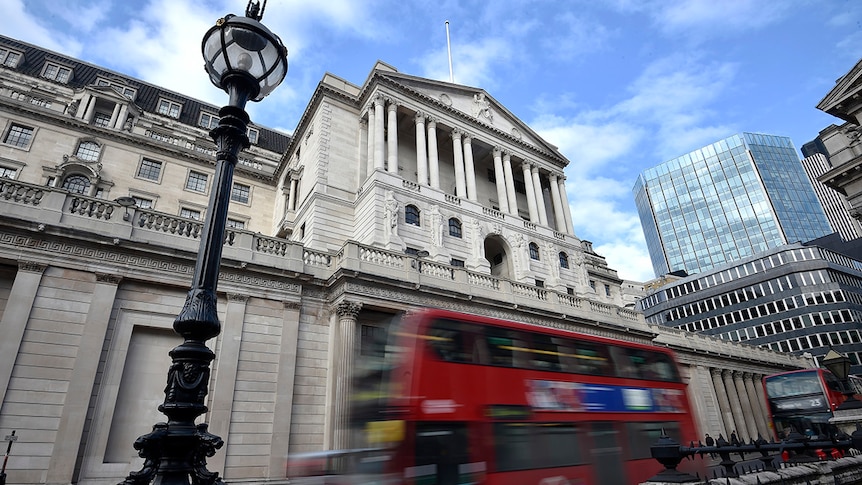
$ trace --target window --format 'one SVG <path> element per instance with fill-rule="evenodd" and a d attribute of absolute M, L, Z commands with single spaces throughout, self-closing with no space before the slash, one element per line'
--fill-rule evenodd
<path fill-rule="evenodd" d="M 181 108 L 181 104 L 165 99 L 160 99 L 158 103 L 157 112 L 160 114 L 173 118 L 179 118 Z"/>
<path fill-rule="evenodd" d="M 252 128 L 248 128 L 247 131 L 247 135 L 251 144 L 257 144 L 259 136 L 259 131 L 256 129 Z"/>
<path fill-rule="evenodd" d="M 449 228 L 449 235 L 458 238 L 462 238 L 462 223 L 456 218 L 450 218 L 448 222 Z"/>
<path fill-rule="evenodd" d="M 226 222 L 226 226 L 229 228 L 240 229 L 245 229 L 245 222 L 243 221 L 228 218 Z"/>
<path fill-rule="evenodd" d="M 66 177 L 62 184 L 62 188 L 67 190 L 72 193 L 79 194 L 85 194 L 89 188 L 91 184 L 89 179 L 83 175 L 77 174 Z"/>
<path fill-rule="evenodd" d="M 566 269 L 570 268 L 569 267 L 569 262 L 567 254 L 564 252 L 560 252 L 559 255 L 559 259 L 560 267 Z"/>
<path fill-rule="evenodd" d="M 0 178 L 7 178 L 14 179 L 17 173 L 17 170 L 8 167 L 0 166 Z"/>
<path fill-rule="evenodd" d="M 106 86 L 110 87 L 119 93 L 129 98 L 130 99 L 134 100 L 136 93 L 136 89 L 128 86 L 121 82 L 116 81 L 112 81 L 102 78 L 98 78 L 96 82 L 96 86 Z"/>
<path fill-rule="evenodd" d="M 219 118 L 217 115 L 205 112 L 201 112 L 199 122 L 199 126 L 203 128 L 211 130 L 217 126 L 219 122 Z"/>
<path fill-rule="evenodd" d="M 162 162 L 144 158 L 142 161 L 137 174 L 138 177 L 154 181 L 158 181 L 160 178 Z"/>
<path fill-rule="evenodd" d="M 137 196 L 133 196 L 137 207 L 144 209 L 153 209 L 153 200 Z"/>
<path fill-rule="evenodd" d="M 529 245 L 529 250 L 530 258 L 533 260 L 540 260 L 539 248 L 537 244 L 532 242 Z"/>
<path fill-rule="evenodd" d="M 6 144 L 21 148 L 25 148 L 29 147 L 31 141 L 35 130 L 33 128 L 13 123 L 6 134 L 3 141 Z"/>
<path fill-rule="evenodd" d="M 574 295 L 574 288 L 570 287 L 567 287 L 566 290 L 567 294 L 570 295 Z"/>
<path fill-rule="evenodd" d="M 202 173 L 194 171 L 190 171 L 186 184 L 186 189 L 196 192 L 202 193 L 206 192 L 207 178 L 208 180 L 207 174 Z"/>
<path fill-rule="evenodd" d="M 70 80 L 72 72 L 70 68 L 61 66 L 53 63 L 46 63 L 45 67 L 42 74 L 44 78 L 56 81 L 60 83 L 66 83 Z"/>
<path fill-rule="evenodd" d="M 609 285 L 606 284 L 604 285 L 605 291 L 606 296 L 611 296 L 611 289 Z"/>
<path fill-rule="evenodd" d="M 405 208 L 405 223 L 416 226 L 420 226 L 420 211 L 416 206 L 412 205 L 407 205 Z"/>
<path fill-rule="evenodd" d="M 21 59 L 22 55 L 20 52 L 12 51 L 5 48 L 0 47 L 0 65 L 7 67 L 13 68 L 17 67 L 18 64 Z"/>
<path fill-rule="evenodd" d="M 596 288 L 596 284 L 595 280 L 589 280 L 589 285 L 592 290 L 595 290 Z"/>
<path fill-rule="evenodd" d="M 93 121 L 93 125 L 101 127 L 107 127 L 110 125 L 111 115 L 107 113 L 97 111 L 94 114 Z"/>
<path fill-rule="evenodd" d="M 180 212 L 180 216 L 186 218 L 197 220 L 201 220 L 201 213 L 200 211 L 187 208 L 181 208 Z"/>
<path fill-rule="evenodd" d="M 234 201 L 247 204 L 250 198 L 250 186 L 238 183 L 234 183 L 232 188 L 231 195 L 231 200 Z"/>
<path fill-rule="evenodd" d="M 99 144 L 93 141 L 84 141 L 79 144 L 75 154 L 79 159 L 89 161 L 97 161 L 99 157 L 101 148 Z"/>
<path fill-rule="evenodd" d="M 535 279 L 535 286 L 540 288 L 544 288 L 544 281 L 539 279 Z"/>
<path fill-rule="evenodd" d="M 450 264 L 455 267 L 465 267 L 465 261 L 460 259 L 453 258 L 450 260 Z"/>

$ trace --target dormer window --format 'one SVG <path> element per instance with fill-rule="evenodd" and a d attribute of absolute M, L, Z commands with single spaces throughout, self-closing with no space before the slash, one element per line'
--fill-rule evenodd
<path fill-rule="evenodd" d="M 205 129 L 210 130 L 214 129 L 218 125 L 219 121 L 219 117 L 217 115 L 205 112 L 201 112 L 199 122 L 199 126 Z"/>
<path fill-rule="evenodd" d="M 127 97 L 132 100 L 134 100 L 136 95 L 136 89 L 128 86 L 122 83 L 117 81 L 113 81 L 103 78 L 97 78 L 96 83 L 97 86 L 106 86 L 110 87 L 119 93 Z"/>
<path fill-rule="evenodd" d="M 42 73 L 42 77 L 62 83 L 66 83 L 71 79 L 72 73 L 72 69 L 55 63 L 47 62 Z"/>
<path fill-rule="evenodd" d="M 162 115 L 170 117 L 170 118 L 178 119 L 181 111 L 181 105 L 178 103 L 167 99 L 161 98 L 158 103 L 157 112 Z"/>
<path fill-rule="evenodd" d="M 20 62 L 24 55 L 20 52 L 11 50 L 3 47 L 0 47 L 0 65 L 11 68 L 16 68 Z"/>

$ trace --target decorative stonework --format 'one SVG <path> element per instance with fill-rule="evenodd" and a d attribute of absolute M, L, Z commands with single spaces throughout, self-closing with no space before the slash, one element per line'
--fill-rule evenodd
<path fill-rule="evenodd" d="M 452 106 L 452 100 L 446 93 L 442 93 L 439 97 L 439 101 L 446 106 Z"/>
<path fill-rule="evenodd" d="M 117 285 L 122 281 L 123 277 L 119 275 L 111 273 L 95 273 L 96 281 L 100 283 L 105 283 Z"/>
<path fill-rule="evenodd" d="M 234 293 L 227 293 L 227 297 L 228 301 L 234 301 L 242 303 L 246 303 L 249 299 L 249 295 Z"/>
<path fill-rule="evenodd" d="M 356 319 L 362 307 L 362 303 L 346 300 L 344 300 L 337 304 L 335 309 L 337 313 L 340 318 L 347 318 Z"/>
<path fill-rule="evenodd" d="M 42 273 L 47 267 L 47 265 L 42 264 L 30 261 L 18 261 L 18 267 L 19 271 L 31 272 L 38 273 Z"/>

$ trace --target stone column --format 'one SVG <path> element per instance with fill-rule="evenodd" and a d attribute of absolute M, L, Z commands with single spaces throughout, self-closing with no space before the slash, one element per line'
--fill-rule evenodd
<path fill-rule="evenodd" d="M 124 129 L 125 123 L 128 116 L 128 106 L 124 104 L 121 107 L 115 124 L 113 125 L 115 129 L 121 130 Z"/>
<path fill-rule="evenodd" d="M 13 369 L 17 358 L 20 345 L 27 326 L 34 301 L 46 266 L 38 263 L 27 261 L 19 261 L 18 268 L 5 309 L 0 320 L 0 374 L 0 405 L 4 401 Z"/>
<path fill-rule="evenodd" d="M 397 110 L 398 106 L 395 102 L 391 101 L 388 104 L 388 121 L 387 140 L 388 144 L 387 149 L 387 169 L 389 173 L 398 174 L 398 141 Z"/>
<path fill-rule="evenodd" d="M 737 392 L 736 387 L 733 381 L 733 371 L 727 370 L 723 370 L 722 375 L 730 404 L 736 428 L 730 430 L 736 431 L 737 437 L 742 441 L 747 441 L 748 434 L 746 422 L 739 396 Z"/>
<path fill-rule="evenodd" d="M 563 205 L 563 209 L 567 231 L 570 235 L 574 236 L 575 234 L 573 226 L 571 211 L 570 205 L 567 198 L 567 192 L 565 183 L 566 179 L 565 176 L 561 176 L 558 181 L 560 194 L 561 194 L 561 201 Z"/>
<path fill-rule="evenodd" d="M 525 182 L 526 195 L 529 211 L 530 221 L 534 223 L 539 223 L 540 221 L 537 210 L 536 203 L 536 198 L 531 173 L 531 165 L 526 161 L 522 163 L 522 169 Z"/>
<path fill-rule="evenodd" d="M 757 431 L 763 438 L 768 440 L 771 436 L 769 429 L 768 422 L 769 417 L 765 412 L 763 404 L 764 396 L 759 394 L 754 382 L 757 377 L 751 373 L 744 373 L 743 380 L 750 400 L 750 404 L 753 410 L 756 423 Z"/>
<path fill-rule="evenodd" d="M 476 180 L 475 171 L 472 148 L 472 137 L 469 135 L 465 135 L 463 141 L 463 145 L 465 169 L 467 196 L 470 201 L 477 201 L 476 186 Z"/>
<path fill-rule="evenodd" d="M 369 177 L 375 169 L 375 111 L 373 106 L 367 110 L 367 168 Z"/>
<path fill-rule="evenodd" d="M 296 198 L 297 180 L 291 176 L 290 183 L 289 187 L 288 202 L 287 210 L 295 210 Z"/>
<path fill-rule="evenodd" d="M 508 153 L 503 153 L 503 166 L 505 177 L 506 192 L 509 205 L 508 212 L 517 217 L 519 217 L 516 192 L 515 190 L 513 174 L 511 164 L 511 155 Z"/>
<path fill-rule="evenodd" d="M 248 299 L 247 295 L 228 293 L 222 333 L 219 337 L 220 345 L 215 372 L 210 393 L 211 402 L 208 415 L 209 431 L 229 442 L 231 418 L 237 376 L 239 357 Z M 209 467 L 214 470 L 224 470 L 226 453 L 217 453 L 214 457 L 207 459 Z"/>
<path fill-rule="evenodd" d="M 453 150 L 456 186 L 456 195 L 460 198 L 466 198 L 466 183 L 461 136 L 461 132 L 456 129 L 451 132 L 451 136 L 453 143 Z"/>
<path fill-rule="evenodd" d="M 425 132 L 425 116 L 421 113 L 417 113 L 415 117 L 416 144 L 417 162 L 417 182 L 421 185 L 428 185 L 428 164 L 426 152 L 427 152 Z"/>
<path fill-rule="evenodd" d="M 384 137 L 384 99 L 378 96 L 374 101 L 374 165 L 375 169 L 385 169 L 384 152 L 384 146 L 385 142 Z"/>
<path fill-rule="evenodd" d="M 498 146 L 493 149 L 493 159 L 496 183 L 495 183 L 500 210 L 505 213 L 510 213 L 509 208 L 505 184 L 506 184 L 506 178 L 504 173 L 501 155 L 501 150 Z"/>
<path fill-rule="evenodd" d="M 556 231 L 563 233 L 567 232 L 562 206 L 562 204 L 557 175 L 551 173 L 549 177 L 552 201 L 555 220 Z"/>
<path fill-rule="evenodd" d="M 726 434 L 724 437 L 729 440 L 730 434 L 736 427 L 733 416 L 728 394 L 722 378 L 722 370 L 717 368 L 710 368 L 712 379 L 719 405 L 719 409 Z"/>
<path fill-rule="evenodd" d="M 72 370 L 48 467 L 48 473 L 45 484 L 68 484 L 72 482 L 80 441 L 82 434 L 104 342 L 118 286 L 122 278 L 112 274 L 96 274 L 96 281 Z"/>
<path fill-rule="evenodd" d="M 539 174 L 539 170 L 538 166 L 532 166 L 532 180 L 533 180 L 536 205 L 540 223 L 545 226 L 548 226 L 547 213 Z"/>
<path fill-rule="evenodd" d="M 439 174 L 439 162 L 437 145 L 436 126 L 436 121 L 430 118 L 427 123 L 427 134 L 429 165 L 429 175 L 431 188 L 440 189 Z"/>
<path fill-rule="evenodd" d="M 338 321 L 336 332 L 336 346 L 333 350 L 335 357 L 335 387 L 334 404 L 333 449 L 345 449 L 349 447 L 349 423 L 350 397 L 352 389 L 352 370 L 355 351 L 356 320 L 362 307 L 362 303 L 344 300 L 336 306 Z"/>
<path fill-rule="evenodd" d="M 109 127 L 116 129 L 117 127 L 117 121 L 119 117 L 121 104 L 117 103 L 119 104 L 115 104 L 114 108 L 112 111 L 111 117 L 109 121 Z"/>
<path fill-rule="evenodd" d="M 288 454 L 293 401 L 298 339 L 298 333 L 301 305 L 296 302 L 285 302 L 282 315 L 283 322 L 278 367 L 278 373 L 273 420 L 273 427 L 270 454 L 270 478 L 284 471 L 284 457 Z"/>
<path fill-rule="evenodd" d="M 91 96 L 89 99 L 83 114 L 83 119 L 87 124 L 92 123 L 94 116 L 96 102 L 96 98 Z"/>
<path fill-rule="evenodd" d="M 758 435 L 757 423 L 757 416 L 753 408 L 751 396 L 750 396 L 743 380 L 743 373 L 738 371 L 733 374 L 734 383 L 739 397 L 741 406 L 746 423 L 748 438 L 751 439 L 756 439 Z"/>
<path fill-rule="evenodd" d="M 79 103 L 78 108 L 74 116 L 79 119 L 85 119 L 87 111 L 90 105 L 91 100 L 93 99 L 92 95 L 88 93 L 84 93 Z"/>

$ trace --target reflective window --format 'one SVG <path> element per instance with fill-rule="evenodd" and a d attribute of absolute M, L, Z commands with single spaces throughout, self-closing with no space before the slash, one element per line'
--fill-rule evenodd
<path fill-rule="evenodd" d="M 34 132 L 34 128 L 12 123 L 3 141 L 6 144 L 21 148 L 26 148 L 30 145 Z"/>
<path fill-rule="evenodd" d="M 144 158 L 142 161 L 138 171 L 137 176 L 146 179 L 154 181 L 158 181 L 160 178 L 162 162 Z"/>
<path fill-rule="evenodd" d="M 450 218 L 448 222 L 449 231 L 449 235 L 458 238 L 462 238 L 462 226 L 461 221 L 456 218 Z"/>
<path fill-rule="evenodd" d="M 420 212 L 417 206 L 411 205 L 407 205 L 405 208 L 405 223 L 416 226 L 420 226 Z"/>
<path fill-rule="evenodd" d="M 99 157 L 101 148 L 99 144 L 95 142 L 91 141 L 85 141 L 80 143 L 78 147 L 75 155 L 79 158 L 83 160 L 92 161 L 97 161 Z"/>
<path fill-rule="evenodd" d="M 530 258 L 534 260 L 538 260 L 540 259 L 539 248 L 537 244 L 532 242 L 529 245 L 529 250 Z"/>
<path fill-rule="evenodd" d="M 61 187 L 72 193 L 81 194 L 85 194 L 89 188 L 91 184 L 89 179 L 83 175 L 75 174 L 76 175 L 71 175 L 65 178 Z"/>

